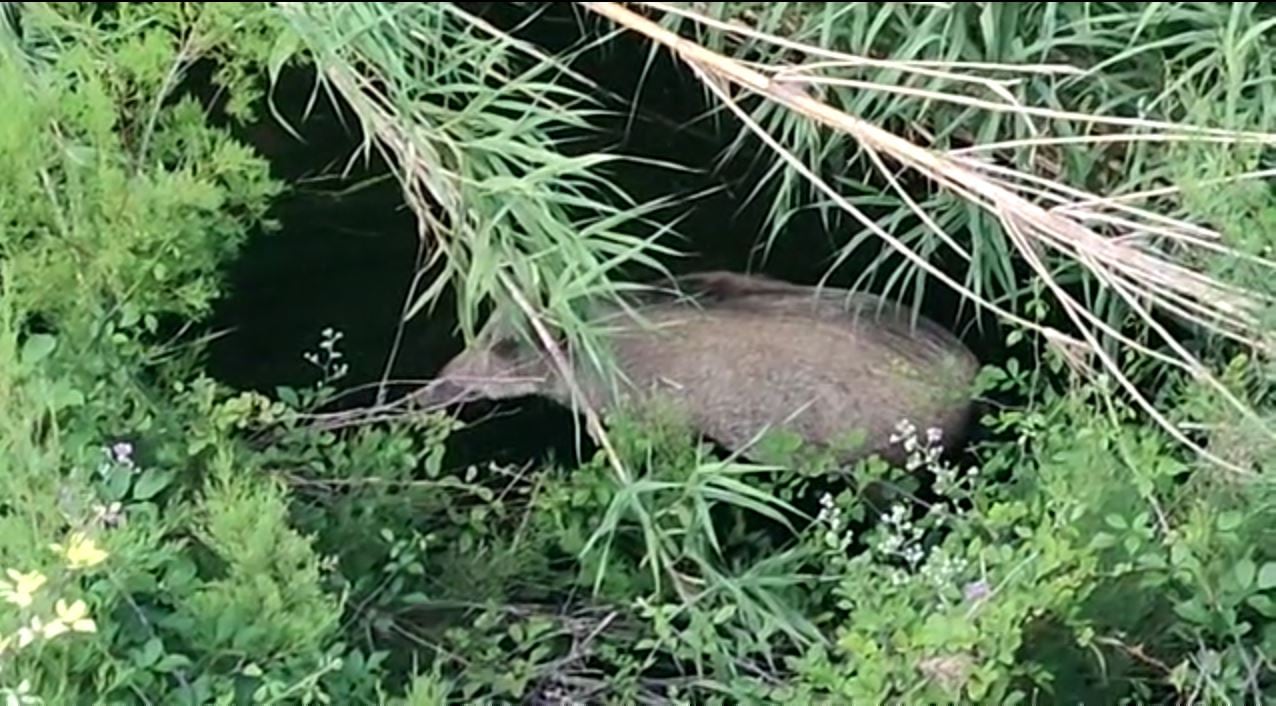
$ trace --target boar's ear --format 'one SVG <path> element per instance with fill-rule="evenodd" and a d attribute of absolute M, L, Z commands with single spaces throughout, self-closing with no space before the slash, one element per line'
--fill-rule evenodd
<path fill-rule="evenodd" d="M 497 359 L 512 362 L 524 362 L 529 358 L 541 356 L 545 351 L 542 339 L 530 322 L 524 322 L 521 332 L 507 312 L 494 312 L 480 336 L 481 346 Z M 566 350 L 568 342 L 566 335 L 547 321 L 542 323 L 548 328 L 554 344 L 561 350 Z"/>
<path fill-rule="evenodd" d="M 517 364 L 526 362 L 530 359 L 541 356 L 544 348 L 539 337 L 533 332 L 529 334 L 530 339 L 513 332 L 506 332 L 499 336 L 495 336 L 488 344 L 486 348 L 495 359 L 503 362 Z M 553 335 L 555 344 L 565 351 L 566 337 L 555 331 Z"/>
<path fill-rule="evenodd" d="M 511 335 L 507 335 L 498 338 L 491 343 L 490 351 L 492 355 L 501 360 L 512 361 L 517 359 L 525 352 L 525 348 L 515 336 Z"/>

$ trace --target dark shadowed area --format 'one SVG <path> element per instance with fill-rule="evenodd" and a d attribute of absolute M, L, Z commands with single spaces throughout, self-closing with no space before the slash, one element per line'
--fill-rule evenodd
<path fill-rule="evenodd" d="M 317 349 L 323 329 L 330 327 L 344 335 L 339 345 L 350 371 L 340 385 L 358 390 L 342 399 L 343 406 L 372 404 L 378 380 L 423 381 L 433 376 L 462 348 L 449 298 L 400 327 L 399 322 L 420 253 L 415 221 L 379 154 L 361 152 L 357 123 L 322 93 L 313 99 L 314 79 L 307 71 L 285 73 L 272 96 L 281 113 L 299 131 L 301 141 L 268 116 L 241 135 L 271 160 L 276 174 L 293 185 L 272 213 L 281 231 L 252 239 L 230 273 L 229 294 L 220 304 L 212 326 L 225 334 L 212 345 L 207 368 L 228 385 L 271 393 L 277 386 L 304 387 L 317 381 L 320 372 L 302 356 Z M 626 163 L 613 176 L 638 201 L 672 194 L 695 198 L 664 213 L 678 217 L 677 230 L 664 241 L 687 255 L 667 263 L 674 272 L 717 270 L 761 273 L 796 283 L 814 284 L 827 274 L 841 246 L 861 233 L 843 220 L 843 231 L 830 230 L 814 209 L 792 219 L 776 248 L 764 249 L 767 187 L 757 190 L 769 160 L 743 151 L 727 161 L 721 158 L 739 128 L 727 115 L 713 114 L 702 87 L 664 55 L 650 56 L 646 45 L 632 36 L 623 36 L 581 57 L 575 67 L 614 93 L 616 117 L 573 149 L 605 149 L 655 162 L 677 162 L 681 170 Z M 539 398 L 468 405 L 462 417 L 479 423 L 453 437 L 448 465 L 490 460 L 515 463 L 550 456 L 571 464 L 583 440 L 585 453 L 593 453 L 587 439 L 579 439 L 571 413 Z M 486 17 L 553 52 L 582 42 L 580 22 L 569 7 L 545 4 L 532 16 L 512 3 L 485 6 Z M 1006 357 L 995 327 L 972 326 L 971 311 L 943 286 L 930 286 L 922 312 L 957 333 L 985 362 Z M 853 258 L 844 261 L 827 281 L 832 287 L 853 284 L 860 263 L 883 247 L 870 237 Z"/>

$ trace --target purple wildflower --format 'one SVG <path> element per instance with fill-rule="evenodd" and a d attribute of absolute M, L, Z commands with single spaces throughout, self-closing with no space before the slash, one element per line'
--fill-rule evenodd
<path fill-rule="evenodd" d="M 134 449 L 132 443 L 125 441 L 119 441 L 112 445 L 110 449 L 110 454 L 113 460 L 116 462 L 129 467 L 133 466 L 133 461 L 132 456 Z"/>
<path fill-rule="evenodd" d="M 967 584 L 964 589 L 964 595 L 967 600 L 973 602 L 979 601 L 988 597 L 991 592 L 990 585 L 983 579 Z"/>

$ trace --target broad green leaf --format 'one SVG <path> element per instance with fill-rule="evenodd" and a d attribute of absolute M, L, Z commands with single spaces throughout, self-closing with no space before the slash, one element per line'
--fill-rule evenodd
<path fill-rule="evenodd" d="M 1249 590 L 1252 586 L 1257 572 L 1257 568 L 1254 562 L 1250 558 L 1245 558 L 1238 562 L 1234 568 L 1234 574 L 1237 585 L 1237 587 L 1243 591 Z"/>
<path fill-rule="evenodd" d="M 113 464 L 109 468 L 104 483 L 103 496 L 107 501 L 120 501 L 125 498 L 133 481 L 134 471 L 128 467 Z"/>
<path fill-rule="evenodd" d="M 151 499 L 170 483 L 172 476 L 171 471 L 148 468 L 139 477 L 133 488 L 133 496 L 136 500 L 143 501 Z"/>
<path fill-rule="evenodd" d="M 1273 619 L 1276 619 L 1276 601 L 1265 595 L 1257 594 L 1249 597 L 1245 602 L 1265 617 Z"/>
<path fill-rule="evenodd" d="M 45 334 L 33 334 L 25 342 L 22 349 L 21 358 L 24 365 L 29 366 L 37 364 L 46 358 L 56 349 L 57 339 L 53 336 Z"/>
<path fill-rule="evenodd" d="M 1234 511 L 1229 511 L 1221 514 L 1217 521 L 1218 529 L 1225 532 L 1229 532 L 1234 531 L 1239 528 L 1243 520 L 1241 513 Z"/>
<path fill-rule="evenodd" d="M 1266 562 L 1258 573 L 1257 584 L 1257 588 L 1264 591 L 1276 588 L 1276 562 Z"/>

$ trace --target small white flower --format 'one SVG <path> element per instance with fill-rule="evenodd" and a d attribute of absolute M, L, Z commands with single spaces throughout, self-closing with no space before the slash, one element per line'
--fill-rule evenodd
<path fill-rule="evenodd" d="M 94 516 L 96 521 L 104 526 L 111 527 L 115 527 L 123 524 L 124 520 L 121 502 L 113 502 L 109 505 L 95 504 L 93 508 Z"/>
<path fill-rule="evenodd" d="M 893 524 L 899 524 L 903 519 L 907 511 L 903 505 L 899 503 L 896 503 L 892 505 L 890 516 L 887 520 Z"/>
<path fill-rule="evenodd" d="M 905 561 L 911 564 L 916 564 L 920 562 L 923 557 L 923 549 L 915 544 L 904 549 L 903 554 Z"/>

